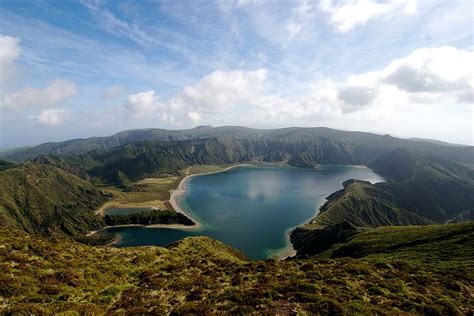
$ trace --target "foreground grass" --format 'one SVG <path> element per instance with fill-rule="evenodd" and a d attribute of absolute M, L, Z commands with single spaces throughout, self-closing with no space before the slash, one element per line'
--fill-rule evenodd
<path fill-rule="evenodd" d="M 389 228 L 364 232 L 350 243 L 338 245 L 338 249 L 356 244 L 366 252 L 357 252 L 358 259 L 346 257 L 334 258 L 335 250 L 326 259 L 314 258 L 280 261 L 273 260 L 249 262 L 239 253 L 217 241 L 204 237 L 189 238 L 166 248 L 155 247 L 117 248 L 87 246 L 64 239 L 49 240 L 32 236 L 20 231 L 0 229 L 0 312 L 45 313 L 72 311 L 93 314 L 109 312 L 121 314 L 154 313 L 200 313 L 223 312 L 248 313 L 256 312 L 285 313 L 303 312 L 312 313 L 368 313 L 391 314 L 395 313 L 468 314 L 474 303 L 474 277 L 473 256 L 474 223 L 441 226 Z M 419 243 L 407 244 L 411 240 L 425 240 L 423 248 Z M 443 240 L 431 238 L 440 234 Z"/>

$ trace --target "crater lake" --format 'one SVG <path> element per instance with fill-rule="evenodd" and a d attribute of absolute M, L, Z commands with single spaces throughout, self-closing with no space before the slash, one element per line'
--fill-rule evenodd
<path fill-rule="evenodd" d="M 295 227 L 308 221 L 315 216 L 328 195 L 342 188 L 342 182 L 349 179 L 367 180 L 373 183 L 383 181 L 383 178 L 368 168 L 361 166 L 322 165 L 316 169 L 276 166 L 246 166 L 237 166 L 221 172 L 192 176 L 184 181 L 185 193 L 176 201 L 180 208 L 201 224 L 199 228 L 193 230 L 144 226 L 122 226 L 109 228 L 108 232 L 118 234 L 116 246 L 121 247 L 130 246 L 153 245 L 164 246 L 186 237 L 195 236 L 208 236 L 221 241 L 241 251 L 251 259 L 263 259 L 275 256 L 289 255 L 292 249 L 288 234 Z"/>

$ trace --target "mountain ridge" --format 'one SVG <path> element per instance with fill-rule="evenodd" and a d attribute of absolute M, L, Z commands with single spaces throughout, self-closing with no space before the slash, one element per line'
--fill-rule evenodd
<path fill-rule="evenodd" d="M 192 129 L 180 130 L 170 130 L 154 128 L 129 130 L 116 133 L 111 136 L 95 137 L 69 140 L 64 142 L 46 143 L 37 146 L 0 153 L 0 158 L 17 162 L 33 158 L 40 155 L 84 154 L 93 150 L 105 150 L 139 141 L 153 140 L 158 141 L 175 141 L 208 138 L 213 137 L 258 140 L 256 139 L 279 140 L 284 142 L 301 141 L 306 141 L 317 138 L 328 138 L 340 142 L 360 143 L 365 141 L 371 143 L 376 147 L 383 147 L 384 143 L 387 150 L 394 149 L 400 147 L 406 147 L 423 151 L 427 153 L 442 152 L 446 156 L 452 150 L 466 152 L 463 156 L 463 161 L 474 163 L 472 156 L 474 152 L 474 146 L 444 146 L 427 141 L 403 139 L 390 136 L 366 132 L 350 131 L 344 131 L 323 127 L 292 127 L 276 129 L 255 129 L 238 126 L 224 126 L 218 127 L 200 126 Z"/>

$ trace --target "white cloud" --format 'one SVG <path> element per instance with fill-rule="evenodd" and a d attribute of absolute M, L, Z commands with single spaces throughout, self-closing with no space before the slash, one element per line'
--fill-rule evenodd
<path fill-rule="evenodd" d="M 353 75 L 340 82 L 329 82 L 324 93 L 332 89 L 337 98 L 332 103 L 339 107 L 343 113 L 353 113 L 359 111 L 367 111 L 366 107 L 373 107 L 370 111 L 375 114 L 376 110 L 381 113 L 388 109 L 392 110 L 398 106 L 408 105 L 412 106 L 433 104 L 442 101 L 446 104 L 468 103 L 472 95 L 474 79 L 474 52 L 461 50 L 448 46 L 443 47 L 425 48 L 415 50 L 408 56 L 394 60 L 381 70 Z M 316 89 L 316 96 L 323 92 Z"/>
<path fill-rule="evenodd" d="M 16 72 L 14 65 L 14 61 L 19 57 L 21 53 L 21 49 L 19 45 L 20 39 L 5 35 L 0 34 L 0 90 L 2 85 L 7 83 L 15 76 Z"/>
<path fill-rule="evenodd" d="M 368 0 L 349 0 L 336 3 L 332 0 L 322 0 L 319 5 L 320 10 L 328 14 L 330 23 L 334 25 L 338 32 L 344 33 L 351 30 L 357 26 L 366 24 L 370 20 L 377 19 L 394 12 L 403 10 L 404 14 L 411 15 L 416 13 L 417 6 L 416 4 L 416 0 L 390 0 L 386 1 Z"/>
<path fill-rule="evenodd" d="M 173 109 L 179 109 L 184 107 L 189 108 L 196 112 L 215 113 L 225 111 L 239 104 L 247 104 L 253 101 L 262 92 L 264 82 L 267 77 L 267 71 L 263 69 L 253 71 L 236 70 L 228 71 L 217 70 L 206 76 L 194 85 L 186 86 L 179 95 L 170 101 L 170 104 Z"/>
<path fill-rule="evenodd" d="M 125 107 L 127 117 L 125 118 L 130 118 L 134 119 L 139 118 L 144 118 L 150 116 L 154 116 L 158 115 L 158 110 L 163 107 L 160 102 L 159 97 L 155 95 L 155 91 L 150 90 L 148 91 L 142 92 L 130 95 L 124 104 L 124 109 Z"/>
<path fill-rule="evenodd" d="M 458 96 L 458 102 L 463 103 L 465 103 L 473 105 L 474 103 L 474 88 L 471 88 Z"/>
<path fill-rule="evenodd" d="M 453 47 L 447 46 L 435 48 L 424 48 L 415 50 L 413 53 L 406 57 L 394 60 L 384 69 L 381 75 L 384 77 L 384 81 L 409 92 L 439 92 L 454 91 L 468 89 L 470 85 L 474 82 L 474 52 L 459 50 Z"/>
<path fill-rule="evenodd" d="M 128 39 L 132 40 L 141 45 L 147 45 L 157 42 L 154 38 L 139 28 L 136 24 L 130 23 L 120 19 L 113 14 L 108 10 L 102 7 L 100 2 L 96 1 L 83 0 L 79 2 L 89 9 L 92 15 L 100 26 L 107 32 L 114 35 L 128 38 Z"/>
<path fill-rule="evenodd" d="M 270 95 L 260 97 L 253 103 L 262 109 L 258 115 L 264 119 L 280 120 L 286 118 L 302 118 L 306 117 L 329 118 L 347 118 L 377 120 L 382 118 L 389 119 L 398 116 L 400 111 L 412 111 L 416 108 L 421 111 L 428 111 L 434 107 L 444 107 L 446 111 L 450 111 L 454 105 L 472 104 L 474 87 L 474 52 L 457 49 L 453 47 L 438 47 L 417 49 L 407 56 L 396 59 L 380 70 L 349 76 L 343 80 L 335 82 L 330 80 L 325 80 L 316 85 L 312 93 L 295 99 L 284 98 Z"/>
<path fill-rule="evenodd" d="M 242 122 L 246 125 L 273 124 L 289 125 L 314 124 L 314 122 L 345 120 L 358 121 L 391 121 L 408 113 L 430 113 L 430 111 L 452 111 L 454 106 L 463 107 L 472 100 L 474 79 L 471 70 L 474 65 L 473 52 L 457 49 L 453 47 L 435 47 L 419 49 L 404 57 L 396 59 L 378 70 L 349 76 L 340 81 L 324 80 L 315 83 L 308 93 L 296 96 L 285 95 L 285 91 L 277 90 L 269 79 L 267 70 L 247 71 L 240 70 L 226 71 L 215 71 L 193 84 L 184 88 L 181 92 L 167 100 L 159 100 L 154 91 L 146 91 L 130 96 L 124 104 L 128 114 L 138 117 L 158 119 L 176 126 L 187 126 L 187 124 L 217 124 Z"/>
<path fill-rule="evenodd" d="M 72 112 L 68 109 L 48 109 L 41 111 L 37 116 L 33 116 L 30 118 L 34 118 L 38 124 L 45 126 L 52 126 L 61 124 L 71 113 Z"/>
<path fill-rule="evenodd" d="M 404 10 L 405 14 L 409 15 L 413 15 L 416 14 L 417 10 L 417 1 L 415 0 L 407 0 L 405 6 Z"/>
<path fill-rule="evenodd" d="M 264 87 L 264 83 L 267 77 L 267 71 L 263 69 L 253 71 L 247 71 L 239 70 L 225 71 L 221 70 L 215 71 L 204 77 L 193 85 L 184 87 L 180 93 L 166 101 L 161 101 L 153 90 L 146 91 L 130 95 L 123 105 L 125 110 L 126 118 L 146 118 L 159 117 L 162 121 L 171 122 L 175 122 L 175 114 L 180 113 L 185 119 L 189 119 L 194 123 L 200 122 L 203 114 L 218 113 L 224 112 L 238 105 L 246 105 L 251 104 L 260 97 Z"/>
<path fill-rule="evenodd" d="M 57 79 L 44 89 L 41 89 L 29 87 L 14 93 L 7 94 L 2 96 L 2 101 L 0 101 L 0 107 L 9 108 L 14 108 L 16 109 L 28 107 L 55 107 L 76 93 L 76 87 L 74 83 L 67 80 Z"/>
<path fill-rule="evenodd" d="M 288 38 L 290 39 L 295 36 L 299 34 L 305 26 L 307 24 L 315 17 L 316 7 L 314 3 L 307 0 L 302 0 L 293 10 L 293 14 L 290 19 L 285 28 L 288 33 Z"/>
<path fill-rule="evenodd" d="M 197 112 L 188 112 L 187 115 L 189 119 L 191 119 L 194 124 L 198 124 L 200 122 L 201 118 L 201 114 Z"/>
<path fill-rule="evenodd" d="M 15 91 L 11 91 L 9 84 L 12 80 L 17 75 L 17 71 L 15 62 L 21 54 L 20 39 L 5 35 L 0 35 L 0 109 L 18 110 L 33 107 L 51 108 L 57 106 L 64 101 L 75 94 L 77 89 L 74 83 L 70 81 L 61 79 L 57 79 L 44 88 L 38 88 L 28 87 Z"/>

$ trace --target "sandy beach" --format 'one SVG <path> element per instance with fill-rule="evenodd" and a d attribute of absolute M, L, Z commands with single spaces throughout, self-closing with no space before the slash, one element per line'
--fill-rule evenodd
<path fill-rule="evenodd" d="M 86 236 L 91 236 L 106 230 L 110 228 L 123 227 L 135 227 L 154 228 L 166 228 L 182 230 L 192 230 L 197 229 L 196 225 L 192 225 L 172 224 L 154 224 L 150 225 L 132 224 L 125 224 L 123 225 L 106 226 L 102 228 L 102 229 L 89 232 Z M 115 244 L 118 240 L 114 240 L 111 244 Z"/>

